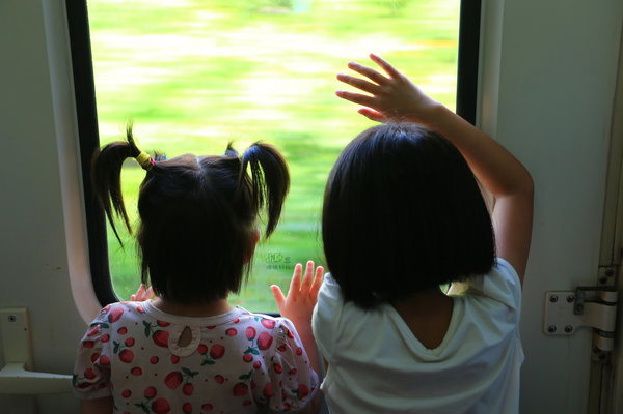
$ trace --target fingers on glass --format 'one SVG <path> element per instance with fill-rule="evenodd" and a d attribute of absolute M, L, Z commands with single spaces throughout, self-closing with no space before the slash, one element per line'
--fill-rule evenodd
<path fill-rule="evenodd" d="M 296 264 L 294 269 L 293 278 L 292 276 L 289 292 L 290 295 L 293 292 L 298 292 L 300 289 L 301 281 L 302 265 L 300 264 Z"/>
<path fill-rule="evenodd" d="M 306 263 L 306 267 L 305 272 L 303 278 L 302 290 L 304 293 L 309 291 L 310 287 L 311 287 L 314 275 L 314 267 L 315 265 L 313 261 L 309 261 Z"/>

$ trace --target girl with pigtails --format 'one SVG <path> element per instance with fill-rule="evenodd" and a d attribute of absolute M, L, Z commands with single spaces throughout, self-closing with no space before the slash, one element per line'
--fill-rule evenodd
<path fill-rule="evenodd" d="M 169 159 L 152 158 L 138 148 L 128 126 L 127 141 L 108 144 L 95 155 L 93 163 L 93 185 L 115 233 L 114 216 L 119 216 L 131 233 L 131 227 L 120 188 L 120 170 L 126 158 L 135 158 L 146 172 L 138 197 L 139 226 L 136 234 L 140 255 L 142 284 L 151 284 L 155 296 L 149 300 L 143 285 L 131 301 L 107 305 L 90 325 L 80 343 L 73 379 L 75 391 L 81 398 L 82 411 L 90 413 L 180 413 L 227 412 L 246 413 L 311 409 L 318 387 L 316 350 L 309 323 L 324 271 L 309 261 L 304 272 L 299 264 L 295 269 L 287 298 L 273 286 L 282 317 L 276 318 L 252 313 L 241 307 L 228 305 L 228 293 L 238 293 L 248 274 L 254 247 L 261 237 L 255 222 L 261 210 L 267 210 L 266 239 L 274 231 L 291 181 L 286 162 L 276 149 L 264 143 L 254 143 L 241 156 L 229 144 L 223 155 L 198 156 L 187 154 Z"/>

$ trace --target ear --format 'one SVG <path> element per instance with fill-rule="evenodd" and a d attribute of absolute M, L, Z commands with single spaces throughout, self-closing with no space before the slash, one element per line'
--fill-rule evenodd
<path fill-rule="evenodd" d="M 249 247 L 248 248 L 247 253 L 244 259 L 244 264 L 248 263 L 252 259 L 256 245 L 260 239 L 261 235 L 261 232 L 259 228 L 255 228 L 252 232 L 251 237 L 251 242 Z"/>
<path fill-rule="evenodd" d="M 259 228 L 255 228 L 252 233 L 252 238 L 254 247 L 256 243 L 258 243 L 261 237 L 261 231 Z"/>

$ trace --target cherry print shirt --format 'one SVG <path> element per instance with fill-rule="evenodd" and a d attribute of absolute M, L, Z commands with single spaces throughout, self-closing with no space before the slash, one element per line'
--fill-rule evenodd
<path fill-rule="evenodd" d="M 253 413 L 266 408 L 276 411 L 300 410 L 312 398 L 318 386 L 318 377 L 312 368 L 293 325 L 289 320 L 250 313 L 243 308 L 237 307 L 222 315 L 201 318 L 176 316 L 164 313 L 147 300 L 146 302 L 122 302 L 108 305 L 90 325 L 80 344 L 73 377 L 74 390 L 82 398 L 89 399 L 113 396 L 114 413 Z M 179 339 L 186 326 L 191 330 L 190 344 L 179 346 Z"/>
<path fill-rule="evenodd" d="M 371 311 L 364 311 L 351 302 L 344 302 L 340 287 L 330 275 L 326 275 L 320 291 L 313 319 L 313 328 L 320 352 L 330 365 L 321 387 L 332 414 L 424 413 L 431 414 L 518 414 L 519 372 L 523 357 L 518 325 L 520 315 L 521 289 L 517 274 L 511 265 L 503 259 L 498 259 L 489 274 L 475 277 L 465 284 L 453 284 L 450 294 L 453 298 L 453 311 L 450 324 L 440 345 L 434 349 L 428 349 L 418 341 L 394 307 L 386 303 Z"/>

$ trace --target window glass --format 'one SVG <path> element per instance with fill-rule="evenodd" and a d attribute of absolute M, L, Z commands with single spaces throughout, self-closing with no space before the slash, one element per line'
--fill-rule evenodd
<path fill-rule="evenodd" d="M 426 91 L 452 109 L 455 105 L 460 0 L 451 0 L 88 0 L 88 11 L 100 137 L 103 143 L 122 139 L 127 121 L 133 120 L 135 133 L 143 150 L 174 156 L 190 152 L 196 154 L 221 154 L 229 140 L 241 151 L 254 141 L 263 140 L 276 145 L 285 155 L 291 168 L 292 186 L 281 222 L 272 238 L 257 249 L 249 282 L 240 297 L 231 299 L 255 311 L 276 311 L 268 285 L 275 284 L 287 288 L 293 265 L 311 259 L 323 264 L 320 238 L 320 217 L 323 189 L 327 175 L 339 151 L 364 128 L 373 124 L 356 113 L 355 105 L 335 98 L 334 91 L 343 87 L 335 79 L 335 73 L 345 70 L 348 59 L 370 64 L 367 57 L 370 52 L 379 54 L 395 64 Z M 120 247 L 110 230 L 108 238 L 110 272 L 116 294 L 126 300 L 138 285 L 139 275 L 134 240 L 124 233 L 125 247 Z M 129 212 L 136 221 L 136 194 L 144 172 L 132 162 L 122 172 L 123 192 Z"/>

